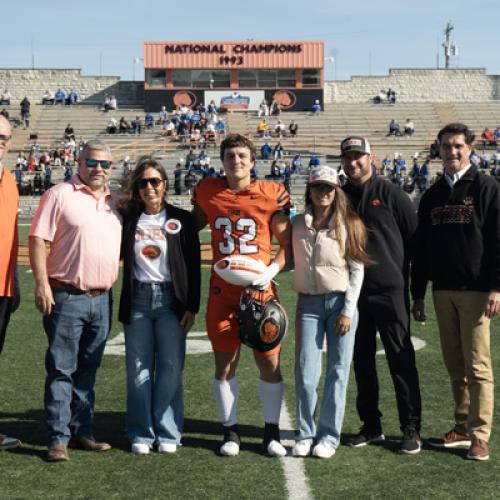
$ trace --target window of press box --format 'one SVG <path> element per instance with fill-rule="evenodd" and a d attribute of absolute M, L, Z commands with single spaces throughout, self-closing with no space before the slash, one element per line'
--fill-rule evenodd
<path fill-rule="evenodd" d="M 274 88 L 279 87 L 295 87 L 295 70 L 291 69 L 284 69 L 276 70 L 272 69 L 268 70 L 262 70 L 240 69 L 238 79 L 240 87 L 270 87 Z"/>
<path fill-rule="evenodd" d="M 320 70 L 318 69 L 303 69 L 302 74 L 302 84 L 304 87 L 311 86 L 320 86 Z"/>
<path fill-rule="evenodd" d="M 203 69 L 199 70 L 191 70 L 191 74 L 192 84 L 193 87 L 202 87 L 215 88 L 219 87 L 228 88 L 230 87 L 230 70 L 216 70 Z"/>
<path fill-rule="evenodd" d="M 176 87 L 211 88 L 230 88 L 230 70 L 193 69 L 177 69 L 173 71 L 173 86 Z"/>
<path fill-rule="evenodd" d="M 166 73 L 164 69 L 146 69 L 146 82 L 149 86 L 154 87 L 166 87 Z"/>

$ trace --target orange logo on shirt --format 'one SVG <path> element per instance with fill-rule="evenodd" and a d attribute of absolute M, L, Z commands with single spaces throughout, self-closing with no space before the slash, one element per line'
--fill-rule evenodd
<path fill-rule="evenodd" d="M 372 205 L 375 206 L 380 206 L 381 204 L 381 203 L 380 199 L 376 198 L 372 200 Z"/>
<path fill-rule="evenodd" d="M 151 259 L 155 259 L 159 257 L 161 253 L 161 251 L 159 247 L 154 245 L 148 245 L 143 248 L 142 253 L 145 257 Z"/>

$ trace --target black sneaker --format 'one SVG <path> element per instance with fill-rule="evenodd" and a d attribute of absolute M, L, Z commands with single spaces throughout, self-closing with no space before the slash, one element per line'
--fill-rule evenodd
<path fill-rule="evenodd" d="M 239 454 L 240 444 L 240 440 L 239 431 L 237 425 L 234 425 L 229 427 L 224 427 L 224 432 L 223 443 L 219 451 L 220 455 L 227 456 L 235 456 Z"/>
<path fill-rule="evenodd" d="M 410 428 L 403 431 L 403 439 L 400 446 L 400 452 L 404 454 L 417 454 L 421 451 L 422 443 L 421 439 L 418 432 L 414 429 Z"/>
<path fill-rule="evenodd" d="M 358 434 L 355 435 L 346 439 L 346 445 L 353 447 L 361 447 L 370 444 L 383 442 L 385 439 L 385 437 L 381 430 L 382 429 L 369 429 L 363 426 Z"/>
<path fill-rule="evenodd" d="M 264 452 L 268 455 L 274 457 L 286 456 L 286 450 L 283 446 L 280 441 L 280 432 L 278 424 L 274 424 L 265 422 L 263 444 Z"/>

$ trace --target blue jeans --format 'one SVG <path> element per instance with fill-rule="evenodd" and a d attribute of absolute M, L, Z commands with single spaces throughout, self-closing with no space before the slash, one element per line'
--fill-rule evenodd
<path fill-rule="evenodd" d="M 184 364 L 186 344 L 186 337 L 177 317 L 171 308 L 174 293 L 172 283 L 142 283 L 135 281 L 131 321 L 130 325 L 124 325 L 125 334 L 127 381 L 127 425 L 128 437 L 132 443 L 143 443 L 151 445 L 155 442 L 180 444 L 183 423 L 183 390 L 182 375 Z"/>
<path fill-rule="evenodd" d="M 306 439 L 325 440 L 338 447 L 344 415 L 346 394 L 358 316 L 356 312 L 351 320 L 350 332 L 342 336 L 337 335 L 335 328 L 336 319 L 344 307 L 344 293 L 330 293 L 322 295 L 307 295 L 299 294 L 296 317 L 296 351 L 295 374 L 296 400 L 296 415 L 299 431 L 298 440 Z M 317 430 L 314 420 L 314 416 L 317 402 L 317 389 L 321 373 L 322 351 L 325 335 L 327 342 L 325 381 Z"/>
<path fill-rule="evenodd" d="M 62 443 L 67 444 L 71 435 L 93 438 L 92 424 L 95 398 L 94 391 L 96 372 L 101 362 L 107 337 L 110 329 L 111 313 L 110 292 L 94 297 L 84 294 L 76 295 L 60 289 L 52 289 L 55 303 L 52 313 L 43 317 L 44 328 L 48 338 L 48 348 L 45 361 L 46 369 L 45 395 L 44 400 L 49 436 L 49 444 Z"/>

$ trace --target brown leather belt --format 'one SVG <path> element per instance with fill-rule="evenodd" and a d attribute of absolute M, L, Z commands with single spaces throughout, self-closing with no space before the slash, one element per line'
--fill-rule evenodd
<path fill-rule="evenodd" d="M 70 294 L 77 295 L 81 295 L 85 294 L 92 297 L 100 296 L 108 291 L 105 289 L 98 289 L 82 290 L 77 288 L 72 285 L 58 280 L 53 278 L 49 278 L 49 283 L 52 288 L 56 289 L 60 289 L 65 291 Z"/>

